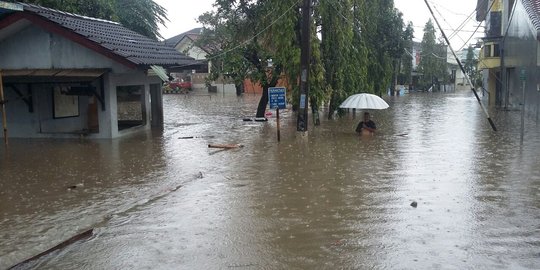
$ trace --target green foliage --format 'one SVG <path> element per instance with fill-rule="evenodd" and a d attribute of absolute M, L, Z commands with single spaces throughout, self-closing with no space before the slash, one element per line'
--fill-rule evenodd
<path fill-rule="evenodd" d="M 242 81 L 246 78 L 261 84 L 264 90 L 263 95 L 257 112 L 257 116 L 263 117 L 267 101 L 266 89 L 276 85 L 280 79 L 287 82 L 291 96 L 297 95 L 299 87 L 297 79 L 299 75 L 300 67 L 299 25 L 300 15 L 297 6 L 297 0 L 247 1 L 225 0 L 217 0 L 214 5 L 216 10 L 200 15 L 199 20 L 205 27 L 202 38 L 197 42 L 201 46 L 205 46 L 212 51 L 207 57 L 212 63 L 210 80 L 223 74 L 236 81 Z M 221 64 L 221 68 L 215 66 Z M 296 100 L 292 99 L 294 105 Z"/>
<path fill-rule="evenodd" d="M 409 22 L 406 28 L 403 32 L 403 36 L 404 52 L 405 52 L 400 59 L 401 63 L 401 69 L 398 76 L 398 83 L 403 85 L 404 84 L 412 84 L 412 67 L 413 67 L 412 63 L 413 59 L 412 50 L 413 45 L 414 31 L 412 22 Z"/>
<path fill-rule="evenodd" d="M 395 69 L 412 39 L 412 26 L 409 34 L 404 33 L 404 26 L 401 13 L 396 10 L 392 0 L 314 0 L 312 14 L 310 77 L 309 104 L 317 110 L 322 104 L 329 104 L 329 117 L 331 117 L 339 104 L 352 93 L 368 92 L 382 95 L 390 86 Z M 251 79 L 260 83 L 265 89 L 274 84 L 276 75 L 280 75 L 288 84 L 291 102 L 295 108 L 298 104 L 300 57 L 301 1 L 295 0 L 216 0 L 214 4 L 215 10 L 198 17 L 205 29 L 198 45 L 212 50 L 208 57 L 212 64 L 210 80 L 224 74 L 235 80 Z M 258 115 L 266 103 L 264 92 L 258 110 Z M 268 62 L 271 58 L 273 66 L 269 67 Z"/>
<path fill-rule="evenodd" d="M 329 118 L 331 118 L 334 110 L 338 107 L 339 103 L 347 97 L 349 92 L 355 91 L 349 87 L 354 83 L 347 81 L 347 70 L 350 64 L 348 57 L 352 49 L 353 28 L 350 25 L 352 21 L 351 5 L 350 1 L 344 0 L 337 1 L 327 0 L 321 0 L 319 3 L 318 15 L 320 16 L 321 27 L 321 50 L 323 58 L 324 67 L 326 71 L 325 77 L 328 88 L 331 92 L 330 97 Z"/>
<path fill-rule="evenodd" d="M 474 52 L 474 48 L 471 46 L 469 46 L 467 52 L 466 61 L 465 59 L 464 67 L 465 71 L 469 77 L 472 83 L 476 86 L 482 86 L 483 82 L 482 78 L 481 73 L 477 68 L 479 60 L 476 57 Z"/>
<path fill-rule="evenodd" d="M 168 21 L 166 10 L 152 0 L 22 0 L 21 2 L 35 4 L 50 8 L 81 15 L 115 21 L 119 22 L 126 27 L 138 33 L 154 39 L 163 38 L 159 33 L 159 25 Z"/>
<path fill-rule="evenodd" d="M 419 83 L 421 88 L 427 89 L 433 85 L 439 85 L 439 83 L 446 83 L 448 76 L 446 57 L 447 56 L 446 47 L 444 44 L 436 42 L 435 29 L 431 19 L 425 25 L 423 38 L 421 44 L 421 58 L 418 69 L 422 76 Z"/>
<path fill-rule="evenodd" d="M 478 63 L 478 59 L 476 59 L 474 52 L 474 48 L 471 46 L 469 46 L 467 52 L 466 61 L 465 59 L 464 68 L 466 73 L 470 76 L 472 76 L 474 71 L 476 70 L 476 67 Z"/>
<path fill-rule="evenodd" d="M 150 37 L 154 39 L 163 38 L 158 32 L 160 23 L 162 26 L 168 21 L 167 16 L 167 12 L 163 7 L 151 0 L 115 0 L 114 8 L 116 17 L 124 26 L 146 36 Z"/>

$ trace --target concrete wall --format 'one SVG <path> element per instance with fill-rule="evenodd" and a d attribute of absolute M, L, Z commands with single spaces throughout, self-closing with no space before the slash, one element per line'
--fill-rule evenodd
<path fill-rule="evenodd" d="M 162 104 L 160 100 L 155 102 L 157 107 L 152 111 L 150 100 L 150 85 L 161 85 L 161 80 L 157 77 L 148 77 L 141 71 L 136 73 L 126 74 L 105 74 L 103 78 L 105 90 L 105 110 L 102 110 L 102 105 L 98 102 L 99 133 L 84 134 L 90 138 L 115 138 L 151 128 L 151 115 L 157 113 L 156 117 L 160 118 L 162 113 Z M 8 137 L 39 138 L 51 137 L 58 138 L 80 137 L 82 133 L 88 132 L 88 112 L 89 104 L 93 101 L 93 97 L 85 96 L 78 96 L 79 108 L 79 115 L 74 117 L 54 118 L 53 84 L 31 84 L 31 96 L 33 103 L 33 112 L 29 112 L 29 106 L 9 87 L 5 87 L 4 91 L 8 101 L 6 105 L 8 129 Z M 120 131 L 118 130 L 117 105 L 117 86 L 142 85 L 144 89 L 141 100 L 145 119 L 145 125 Z M 28 84 L 16 84 L 16 86 L 23 94 L 27 94 Z M 100 79 L 96 79 L 92 84 L 100 90 Z M 155 98 L 160 99 L 162 95 L 155 95 Z"/>
<path fill-rule="evenodd" d="M 78 99 L 79 112 L 78 116 L 61 118 L 55 118 L 54 113 L 53 90 L 54 84 L 23 84 L 15 84 L 16 88 L 26 96 L 30 92 L 33 108 L 33 112 L 29 112 L 29 106 L 25 103 L 21 97 L 16 94 L 11 87 L 4 87 L 5 96 L 7 101 L 6 110 L 9 137 L 71 137 L 87 128 L 88 118 L 87 109 L 91 98 L 87 96 L 72 96 Z"/>
<path fill-rule="evenodd" d="M 113 72 L 121 73 L 130 72 L 128 68 L 111 59 L 86 48 L 63 37 L 52 33 L 46 32 L 37 26 L 32 25 L 0 41 L 0 69 L 73 69 L 98 68 L 111 68 Z"/>

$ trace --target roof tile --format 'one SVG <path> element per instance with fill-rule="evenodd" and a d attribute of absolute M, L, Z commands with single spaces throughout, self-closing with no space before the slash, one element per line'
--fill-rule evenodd
<path fill-rule="evenodd" d="M 161 65 L 182 66 L 195 64 L 196 60 L 178 52 L 173 48 L 144 36 L 128 29 L 116 22 L 108 21 L 64 12 L 30 4 L 22 4 L 25 11 L 33 13 L 74 32 L 94 42 L 116 54 L 129 60 L 137 65 Z"/>

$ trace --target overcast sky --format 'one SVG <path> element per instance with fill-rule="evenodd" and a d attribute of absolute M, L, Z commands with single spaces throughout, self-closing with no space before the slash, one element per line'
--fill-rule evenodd
<path fill-rule="evenodd" d="M 212 4 L 215 0 L 153 0 L 167 9 L 170 21 L 166 26 L 161 28 L 161 33 L 165 38 L 169 38 L 192 29 L 201 26 L 196 22 L 197 17 L 203 13 L 212 9 Z M 447 35 L 450 36 L 458 26 L 460 26 L 475 9 L 477 0 L 428 0 L 434 11 L 434 12 Z M 425 24 L 431 16 L 424 0 L 394 0 L 396 6 L 404 15 L 404 22 L 412 21 L 415 27 L 415 40 L 420 41 L 423 34 L 423 28 Z M 459 35 L 451 39 L 452 45 L 456 50 L 463 46 L 472 34 L 478 24 L 475 20 L 475 15 L 473 15 Z M 480 27 L 475 37 L 483 35 L 483 27 Z M 476 39 L 472 39 L 467 43 L 475 43 Z"/>

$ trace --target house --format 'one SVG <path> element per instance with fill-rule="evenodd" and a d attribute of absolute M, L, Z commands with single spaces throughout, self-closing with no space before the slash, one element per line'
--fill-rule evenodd
<path fill-rule="evenodd" d="M 539 78 L 540 54 L 540 0 L 519 0 L 511 1 L 505 0 L 503 6 L 508 8 L 503 13 L 503 24 L 505 32 L 501 47 L 503 48 L 502 58 L 503 80 L 502 84 L 503 106 L 507 109 L 521 108 L 522 104 L 525 104 L 525 112 L 536 114 L 536 120 L 538 121 L 540 101 L 540 82 Z"/>
<path fill-rule="evenodd" d="M 193 84 L 193 88 L 197 89 L 206 88 L 207 86 L 207 79 L 212 68 L 212 61 L 208 59 L 208 56 L 213 50 L 207 46 L 198 43 L 204 30 L 204 28 L 199 27 L 180 34 L 163 41 L 165 45 L 172 47 L 178 51 L 196 59 L 201 61 L 205 61 L 208 64 L 197 70 L 191 70 L 190 72 L 174 73 L 172 75 L 175 79 L 184 80 L 190 80 Z M 210 84 L 213 86 L 208 91 L 219 91 L 239 94 L 242 93 L 251 93 L 258 94 L 262 93 L 262 88 L 258 82 L 254 82 L 245 78 L 242 89 L 236 89 L 234 82 L 221 76 Z"/>
<path fill-rule="evenodd" d="M 194 69 L 199 67 L 198 62 L 161 43 L 127 29 L 119 23 L 67 13 L 35 5 L 20 3 L 0 2 L 0 78 L 3 82 L 2 89 L 5 95 L 3 105 L 7 121 L 8 137 L 62 137 L 87 136 L 91 138 L 115 138 L 163 124 L 163 114 L 161 88 L 162 80 L 157 74 L 164 75 L 163 68 L 174 69 Z M 157 72 L 148 72 L 153 69 Z"/>
<path fill-rule="evenodd" d="M 540 0 L 497 0 L 483 1 L 490 3 L 483 4 L 478 0 L 477 15 L 477 21 L 485 20 L 486 28 L 486 34 L 482 50 L 479 68 L 484 68 L 484 78 L 491 96 L 496 97 L 489 100 L 489 104 L 501 107 L 509 110 L 520 109 L 523 103 L 527 112 L 539 115 L 540 97 L 538 76 L 540 61 Z"/>
<path fill-rule="evenodd" d="M 501 64 L 501 43 L 503 39 L 503 31 L 504 27 L 503 16 L 503 10 L 504 5 L 502 0 L 477 0 L 476 16 L 476 20 L 480 22 L 485 21 L 485 27 L 486 33 L 482 40 L 483 45 L 481 49 L 478 68 L 482 71 L 482 76 L 484 80 L 483 84 L 488 93 L 488 104 L 491 106 L 500 106 L 503 102 L 502 85 Z"/>
<path fill-rule="evenodd" d="M 190 80 L 193 84 L 193 88 L 205 88 L 206 79 L 210 71 L 211 65 L 211 61 L 207 60 L 207 56 L 210 52 L 210 49 L 203 46 L 199 46 L 197 43 L 202 34 L 203 28 L 198 27 L 170 38 L 163 41 L 165 45 L 173 48 L 179 52 L 198 60 L 205 64 L 201 66 L 201 69 L 185 71 L 181 73 L 172 73 L 171 76 L 177 80 Z"/>
<path fill-rule="evenodd" d="M 164 40 L 165 44 L 176 49 L 176 50 L 181 52 L 195 59 L 201 60 L 205 60 L 208 53 L 208 48 L 200 47 L 194 44 L 201 36 L 203 28 L 199 28 L 195 28 L 183 33 L 168 39 Z"/>

